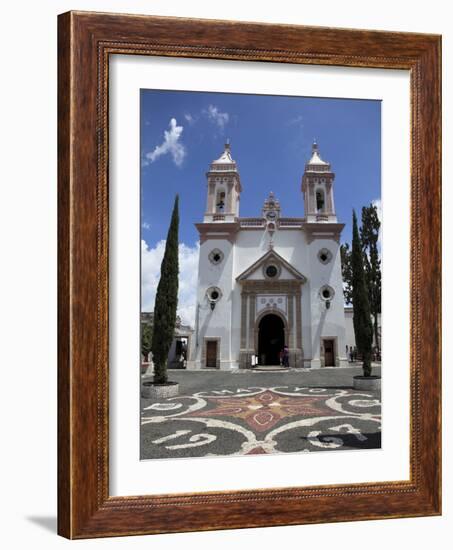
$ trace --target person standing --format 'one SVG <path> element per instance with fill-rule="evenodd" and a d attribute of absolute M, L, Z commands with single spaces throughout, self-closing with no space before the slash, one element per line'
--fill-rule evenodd
<path fill-rule="evenodd" d="M 289 368 L 289 350 L 287 346 L 285 345 L 283 349 L 283 352 L 282 363 L 284 367 Z"/>

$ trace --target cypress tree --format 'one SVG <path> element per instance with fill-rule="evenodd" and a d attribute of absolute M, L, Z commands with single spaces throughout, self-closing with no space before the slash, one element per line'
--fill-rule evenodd
<path fill-rule="evenodd" d="M 362 208 L 362 226 L 360 232 L 363 253 L 364 255 L 364 264 L 370 309 L 372 315 L 374 319 L 374 336 L 377 348 L 379 346 L 378 317 L 381 312 L 381 263 L 378 248 L 379 231 L 381 226 L 378 215 L 376 205 L 370 204 L 371 206 Z"/>
<path fill-rule="evenodd" d="M 163 384 L 168 381 L 167 368 L 168 355 L 174 336 L 178 297 L 178 277 L 179 273 L 178 254 L 178 244 L 179 212 L 178 207 L 179 199 L 178 194 L 175 199 L 171 220 L 167 236 L 165 250 L 161 266 L 161 274 L 156 294 L 154 312 L 152 344 L 152 348 L 154 367 L 154 383 Z"/>
<path fill-rule="evenodd" d="M 353 229 L 351 259 L 352 275 L 352 283 L 353 321 L 356 344 L 363 361 L 363 372 L 365 377 L 371 376 L 371 365 L 372 343 L 373 331 L 365 272 L 363 262 L 363 256 L 356 215 L 355 210 L 353 210 Z"/>

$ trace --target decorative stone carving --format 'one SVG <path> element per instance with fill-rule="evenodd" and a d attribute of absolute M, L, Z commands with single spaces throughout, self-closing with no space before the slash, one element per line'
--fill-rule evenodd
<path fill-rule="evenodd" d="M 211 307 L 211 310 L 214 310 L 216 303 L 220 300 L 222 296 L 222 292 L 220 288 L 215 286 L 214 286 L 207 288 L 206 295 Z"/>
<path fill-rule="evenodd" d="M 282 311 L 286 316 L 287 310 L 287 297 L 284 295 L 280 295 L 270 294 L 264 296 L 260 294 L 257 298 L 257 304 L 256 313 L 258 314 L 264 309 L 276 308 Z"/>
<path fill-rule="evenodd" d="M 265 278 L 265 279 L 269 279 L 274 280 L 278 279 L 281 273 L 281 263 L 280 263 L 276 261 L 272 261 L 268 263 L 266 262 L 263 266 L 263 274 Z"/>
<path fill-rule="evenodd" d="M 324 301 L 331 301 L 335 295 L 335 291 L 331 286 L 327 285 L 323 285 L 319 290 L 319 294 L 320 298 Z"/>
<path fill-rule="evenodd" d="M 317 255 L 319 261 L 323 264 L 327 264 L 331 261 L 333 256 L 331 251 L 326 248 L 321 248 L 323 249 L 320 249 Z"/>
<path fill-rule="evenodd" d="M 214 264 L 215 265 L 219 264 L 223 261 L 224 257 L 224 253 L 219 249 L 218 248 L 214 249 L 210 252 L 208 257 L 210 262 Z"/>

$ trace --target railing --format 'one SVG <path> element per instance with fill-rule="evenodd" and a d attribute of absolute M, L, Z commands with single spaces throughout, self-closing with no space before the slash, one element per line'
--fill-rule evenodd
<path fill-rule="evenodd" d="M 316 221 L 328 221 L 328 215 L 323 214 L 320 214 L 316 215 Z"/>
<path fill-rule="evenodd" d="M 225 215 L 223 214 L 213 214 L 213 221 L 224 221 L 225 219 Z"/>
<path fill-rule="evenodd" d="M 230 164 L 211 164 L 210 170 L 211 172 L 230 171 L 236 171 L 236 164 Z"/>
<path fill-rule="evenodd" d="M 300 227 L 305 220 L 304 218 L 281 218 L 279 221 L 279 227 Z"/>
<path fill-rule="evenodd" d="M 330 172 L 330 165 L 312 164 L 306 164 L 305 168 L 305 172 Z"/>
<path fill-rule="evenodd" d="M 264 223 L 264 219 L 260 218 L 244 218 L 240 220 L 241 227 L 263 227 L 265 222 Z"/>

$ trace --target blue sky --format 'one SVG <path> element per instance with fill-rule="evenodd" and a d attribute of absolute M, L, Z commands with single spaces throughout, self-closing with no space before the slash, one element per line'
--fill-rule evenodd
<path fill-rule="evenodd" d="M 215 93 L 207 92 L 180 92 L 160 90 L 141 90 L 141 183 L 142 273 L 147 266 L 147 288 L 142 288 L 142 309 L 153 310 L 155 278 L 149 276 L 151 265 L 159 267 L 175 194 L 180 194 L 180 240 L 185 252 L 192 251 L 196 257 L 198 236 L 194 223 L 202 220 L 206 202 L 206 173 L 212 160 L 220 157 L 226 138 L 230 139 L 232 155 L 238 164 L 243 188 L 240 209 L 240 216 L 258 216 L 266 196 L 272 190 L 280 201 L 282 216 L 304 216 L 304 206 L 300 185 L 305 163 L 310 156 L 313 139 L 317 140 L 322 159 L 330 162 L 335 173 L 334 192 L 338 220 L 346 224 L 341 240 L 351 241 L 352 207 L 360 214 L 361 207 L 381 198 L 381 105 L 379 101 Z M 188 276 L 187 287 L 196 283 L 196 274 Z M 193 270 L 197 258 L 191 258 L 186 268 Z M 185 284 L 182 265 L 180 284 Z"/>
<path fill-rule="evenodd" d="M 141 90 L 142 213 L 143 237 L 151 245 L 165 237 L 175 193 L 180 193 L 181 216 L 180 241 L 192 246 L 198 239 L 193 223 L 202 219 L 206 202 L 206 172 L 211 161 L 220 156 L 226 138 L 230 139 L 233 158 L 238 162 L 243 188 L 241 199 L 241 216 L 259 215 L 263 201 L 271 190 L 279 197 L 283 216 L 303 216 L 303 199 L 300 190 L 300 182 L 305 162 L 310 155 L 312 140 L 316 138 L 323 159 L 330 162 L 336 175 L 334 191 L 338 220 L 347 224 L 343 233 L 343 240 L 350 240 L 351 211 L 380 198 L 380 101 L 311 98 L 192 92 Z M 170 149 L 149 159 L 145 158 L 164 142 L 164 131 L 170 132 L 181 148 L 173 154 Z M 172 118 L 176 120 L 176 128 L 182 128 L 179 133 L 170 127 Z"/>

